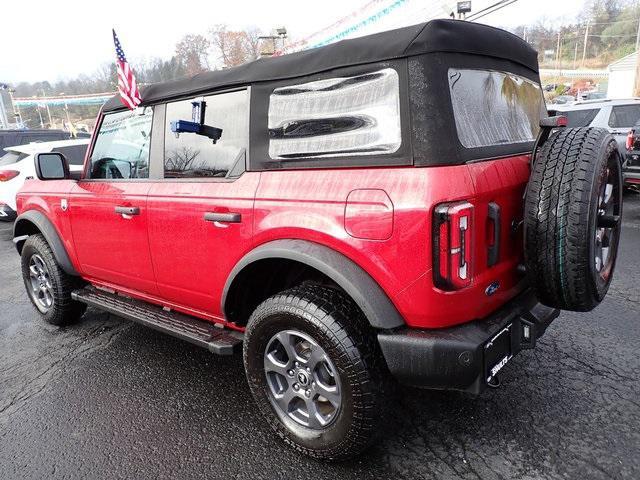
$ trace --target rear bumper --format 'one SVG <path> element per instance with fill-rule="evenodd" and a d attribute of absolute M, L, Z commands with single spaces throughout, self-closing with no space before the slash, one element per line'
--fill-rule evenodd
<path fill-rule="evenodd" d="M 379 333 L 378 338 L 385 359 L 392 375 L 401 383 L 422 388 L 456 390 L 477 394 L 483 391 L 493 370 L 494 374 L 511 358 L 522 350 L 535 347 L 536 340 L 543 335 L 547 327 L 559 314 L 559 310 L 544 306 L 538 302 L 532 292 L 526 291 L 511 301 L 498 311 L 484 319 L 445 329 L 421 330 L 407 328 L 389 333 Z M 530 337 L 524 338 L 527 330 Z"/>
<path fill-rule="evenodd" d="M 17 216 L 16 211 L 6 204 L 0 203 L 0 221 L 11 221 L 15 220 Z"/>
<path fill-rule="evenodd" d="M 633 184 L 640 185 L 640 151 L 631 151 L 627 156 L 622 168 L 623 176 L 625 184 Z"/>
<path fill-rule="evenodd" d="M 624 169 L 623 172 L 624 183 L 627 184 L 634 184 L 639 185 L 640 183 L 640 168 L 638 169 Z"/>

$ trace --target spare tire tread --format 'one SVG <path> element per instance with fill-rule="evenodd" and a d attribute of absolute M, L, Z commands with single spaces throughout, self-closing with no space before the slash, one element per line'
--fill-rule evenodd
<path fill-rule="evenodd" d="M 542 147 L 534 163 L 525 201 L 525 259 L 529 277 L 541 301 L 550 306 L 570 310 L 583 311 L 592 310 L 602 299 L 607 291 L 602 292 L 589 279 L 591 266 L 590 239 L 586 233 L 593 229 L 584 223 L 589 223 L 594 193 L 593 179 L 598 176 L 602 164 L 598 155 L 611 155 L 610 148 L 617 148 L 615 141 L 606 130 L 598 128 L 568 128 L 554 133 Z"/>

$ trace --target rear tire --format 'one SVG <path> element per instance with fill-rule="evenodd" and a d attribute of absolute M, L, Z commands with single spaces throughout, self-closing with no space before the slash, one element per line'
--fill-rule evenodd
<path fill-rule="evenodd" d="M 34 307 L 47 323 L 59 326 L 70 324 L 79 320 L 86 310 L 86 305 L 71 299 L 71 292 L 82 285 L 82 280 L 78 277 L 68 275 L 58 264 L 50 247 L 42 235 L 38 234 L 29 236 L 23 246 L 21 256 L 22 273 L 25 287 Z"/>
<path fill-rule="evenodd" d="M 534 164 L 526 194 L 524 219 L 525 261 L 529 278 L 541 302 L 551 307 L 575 311 L 589 311 L 596 307 L 605 297 L 612 279 L 615 266 L 620 235 L 622 208 L 622 183 L 621 164 L 616 141 L 606 130 L 598 128 L 566 128 L 553 134 L 540 150 Z"/>
<path fill-rule="evenodd" d="M 266 300 L 256 308 L 247 325 L 244 344 L 244 361 L 248 382 L 254 398 L 263 415 L 280 438 L 301 453 L 320 459 L 340 460 L 357 455 L 370 445 L 376 438 L 383 409 L 385 375 L 377 342 L 362 313 L 346 294 L 334 289 L 318 285 L 307 284 L 289 289 Z M 321 358 L 324 353 L 327 359 L 318 370 L 310 361 L 314 358 Z M 287 354 L 279 339 L 286 343 L 292 337 L 293 353 Z M 322 395 L 329 388 L 316 386 L 315 381 L 328 384 L 334 393 Z M 280 373 L 274 373 L 272 358 L 282 365 Z M 313 421 L 308 412 L 318 412 L 320 421 Z M 314 408 L 309 402 L 317 398 L 317 404 Z M 324 371 L 324 379 L 317 377 Z"/>

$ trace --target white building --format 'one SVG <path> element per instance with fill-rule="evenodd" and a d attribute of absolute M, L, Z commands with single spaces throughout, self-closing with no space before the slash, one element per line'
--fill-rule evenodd
<path fill-rule="evenodd" d="M 607 69 L 609 73 L 607 96 L 609 98 L 628 98 L 633 96 L 637 58 L 638 52 L 634 52 L 608 65 Z"/>

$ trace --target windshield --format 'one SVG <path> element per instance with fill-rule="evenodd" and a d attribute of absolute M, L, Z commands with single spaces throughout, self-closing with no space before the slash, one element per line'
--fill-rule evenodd
<path fill-rule="evenodd" d="M 0 166 L 4 166 L 13 164 L 17 163 L 27 157 L 28 155 L 23 153 L 12 151 L 8 151 L 4 155 L 0 157 Z"/>

